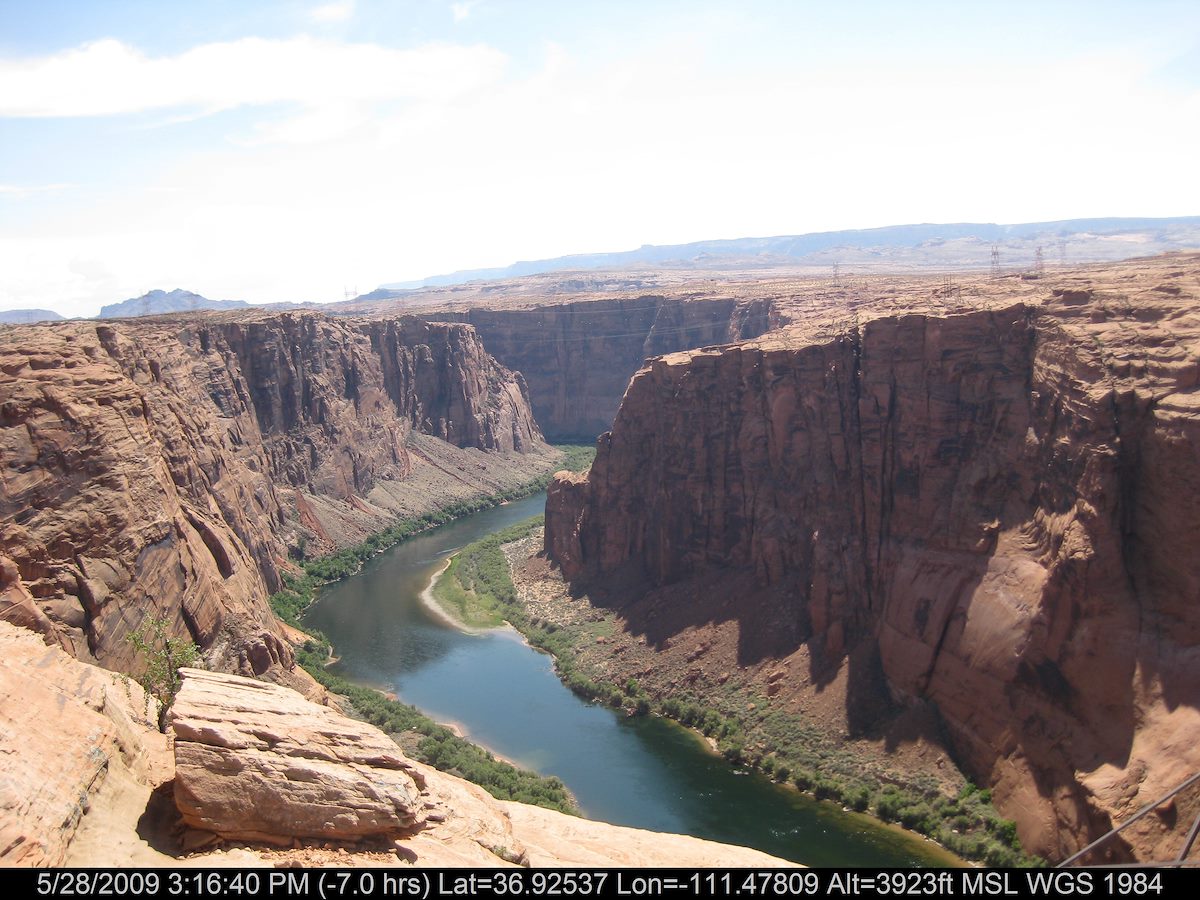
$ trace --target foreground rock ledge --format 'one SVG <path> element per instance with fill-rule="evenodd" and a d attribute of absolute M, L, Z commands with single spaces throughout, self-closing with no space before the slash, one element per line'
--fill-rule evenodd
<path fill-rule="evenodd" d="M 175 800 L 186 824 L 233 839 L 289 844 L 294 837 L 353 841 L 368 837 L 397 835 L 416 826 L 422 802 L 412 766 L 388 737 L 379 730 L 307 701 L 293 690 L 241 677 L 185 668 L 183 685 L 169 717 L 175 737 Z"/>
<path fill-rule="evenodd" d="M 789 866 L 793 864 L 754 850 L 678 835 L 662 834 L 593 822 L 516 803 L 500 802 L 476 785 L 409 760 L 413 782 L 423 787 L 424 828 L 408 832 L 385 853 L 341 842 L 335 849 L 245 847 L 235 843 L 198 855 L 179 856 L 159 849 L 170 845 L 174 822 L 149 817 L 152 792 L 175 776 L 174 763 L 166 739 L 151 723 L 142 689 L 115 674 L 72 658 L 59 647 L 47 646 L 37 633 L 0 621 L 0 865 L 89 867 L 321 865 L 509 866 L 522 857 L 534 866 Z M 260 715 L 268 724 L 254 741 L 297 727 L 292 710 L 303 701 L 285 689 L 207 673 L 188 673 L 208 680 L 188 688 L 194 696 L 234 689 L 220 705 L 241 723 Z M 364 726 L 318 707 L 318 719 L 327 718 L 317 741 Z M 372 731 L 355 755 L 369 759 L 378 733 Z M 385 755 L 396 755 L 395 745 L 386 745 Z"/>

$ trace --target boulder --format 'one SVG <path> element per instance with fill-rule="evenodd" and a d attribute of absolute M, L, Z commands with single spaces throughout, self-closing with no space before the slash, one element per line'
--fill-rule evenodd
<path fill-rule="evenodd" d="M 418 826 L 423 780 L 391 739 L 375 728 L 308 701 L 290 689 L 242 677 L 183 668 L 184 682 L 169 716 L 175 739 L 175 801 L 186 824 L 231 839 L 287 844 L 296 838 L 354 841 L 370 837 L 396 835 Z"/>

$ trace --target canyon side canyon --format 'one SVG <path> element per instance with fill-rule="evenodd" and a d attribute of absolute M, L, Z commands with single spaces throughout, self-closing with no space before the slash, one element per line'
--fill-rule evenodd
<path fill-rule="evenodd" d="M 881 711 L 921 707 L 939 724 L 937 738 L 967 775 L 989 788 L 1029 850 L 1058 860 L 1200 768 L 1200 559 L 1190 549 L 1200 524 L 1200 255 L 1177 254 L 1024 276 L 867 276 L 825 280 L 758 271 L 574 290 L 567 275 L 530 282 L 451 289 L 323 312 L 226 312 L 0 327 L 0 619 L 41 636 L 29 666 L 138 669 L 128 635 L 154 617 L 200 646 L 210 669 L 272 681 L 322 703 L 324 693 L 295 662 L 288 632 L 267 603 L 299 561 L 357 543 L 401 518 L 517 488 L 552 470 L 563 457 L 544 440 L 600 440 L 590 473 L 557 476 L 548 490 L 545 553 L 575 588 L 610 600 L 670 667 L 705 650 L 686 646 L 694 625 L 718 615 L 737 624 L 737 665 L 779 662 L 781 700 L 840 691 L 838 729 L 869 733 Z M 1122 855 L 1159 860 L 1176 850 L 1200 800 L 1187 794 L 1127 836 Z M 76 683 L 93 712 L 121 705 L 81 675 L 55 681 L 64 697 Z M 62 862 L 79 821 L 74 813 L 44 853 L 7 861 Z M 113 756 L 140 761 L 123 715 L 118 714 Z M 538 819 L 510 803 L 506 821 Z M 90 773 L 84 793 L 101 791 L 102 774 Z M 145 781 L 151 766 L 126 765 Z"/>

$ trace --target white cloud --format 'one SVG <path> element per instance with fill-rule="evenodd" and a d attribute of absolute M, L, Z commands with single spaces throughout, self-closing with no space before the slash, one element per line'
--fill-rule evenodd
<path fill-rule="evenodd" d="M 543 67 L 530 78 L 513 77 L 496 51 L 440 45 L 407 52 L 302 40 L 211 45 L 167 60 L 149 60 L 116 44 L 139 78 L 167 79 L 169 103 L 134 83 L 120 102 L 221 107 L 284 100 L 300 105 L 238 140 L 199 146 L 156 179 L 108 200 L 95 198 L 57 218 L 0 229 L 0 306 L 49 306 L 78 313 L 158 287 L 184 287 L 212 297 L 255 301 L 339 299 L 342 289 L 530 258 L 692 240 L 929 221 L 1029 221 L 1091 215 L 1181 215 L 1200 209 L 1200 181 L 1185 178 L 1200 140 L 1200 93 L 1160 92 L 1149 77 L 1153 61 L 1111 54 L 1087 58 L 1064 55 L 1018 68 L 968 67 L 948 78 L 935 64 L 897 68 L 871 61 L 834 71 L 798 65 L 771 72 L 706 68 L 703 48 L 677 34 L 602 58 L 547 44 Z M 193 73 L 192 55 L 203 51 L 226 61 L 227 74 L 208 78 L 215 62 Z M 256 73 L 248 60 L 269 57 L 282 72 Z M 28 103 L 39 111 L 58 107 L 41 94 Z M 0 65 L 0 110 L 11 101 Z"/>
<path fill-rule="evenodd" d="M 243 106 L 290 102 L 313 106 L 332 103 L 401 100 L 446 101 L 497 79 L 507 63 L 503 54 L 489 47 L 434 44 L 403 51 L 370 44 L 346 44 L 299 37 L 285 40 L 246 39 L 200 46 L 174 57 L 151 58 L 116 40 L 103 40 L 48 57 L 0 61 L 0 116 L 24 117 L 112 115 L 181 107 L 213 112 Z"/>
<path fill-rule="evenodd" d="M 459 23 L 467 19 L 473 10 L 478 4 L 480 0 L 461 0 L 461 2 L 452 2 L 451 7 L 452 14 L 455 23 Z"/>
<path fill-rule="evenodd" d="M 111 240 L 100 237 L 82 239 L 75 237 L 57 235 L 51 238 L 9 237 L 0 236 L 0 268 L 4 273 L 0 283 L 0 309 L 50 307 L 64 315 L 94 315 L 104 303 L 112 302 L 113 290 L 122 287 L 109 270 L 114 261 L 110 255 L 120 251 L 124 241 L 120 238 Z"/>
<path fill-rule="evenodd" d="M 322 23 L 343 22 L 353 17 L 355 9 L 355 0 L 341 0 L 341 2 L 335 2 L 322 5 L 311 10 L 308 16 L 314 21 Z"/>
<path fill-rule="evenodd" d="M 58 183 L 38 185 L 16 185 L 0 183 L 0 196 L 21 197 L 36 194 L 60 191 L 73 186 L 65 183 Z"/>
<path fill-rule="evenodd" d="M 369 104 L 342 102 L 311 106 L 298 115 L 288 115 L 277 120 L 263 121 L 255 124 L 253 136 L 232 138 L 235 144 L 250 147 L 266 144 L 309 144 L 339 139 L 373 122 L 373 109 Z"/>

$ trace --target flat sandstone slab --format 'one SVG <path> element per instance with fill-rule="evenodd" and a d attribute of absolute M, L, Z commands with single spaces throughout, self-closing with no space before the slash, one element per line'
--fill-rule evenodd
<path fill-rule="evenodd" d="M 398 834 L 415 826 L 422 802 L 413 769 L 392 740 L 373 726 L 346 718 L 331 709 L 311 703 L 292 690 L 246 678 L 186 668 L 183 686 L 170 713 L 175 737 L 175 800 L 186 824 L 234 839 L 289 843 L 294 837 L 350 841 L 373 836 Z"/>

